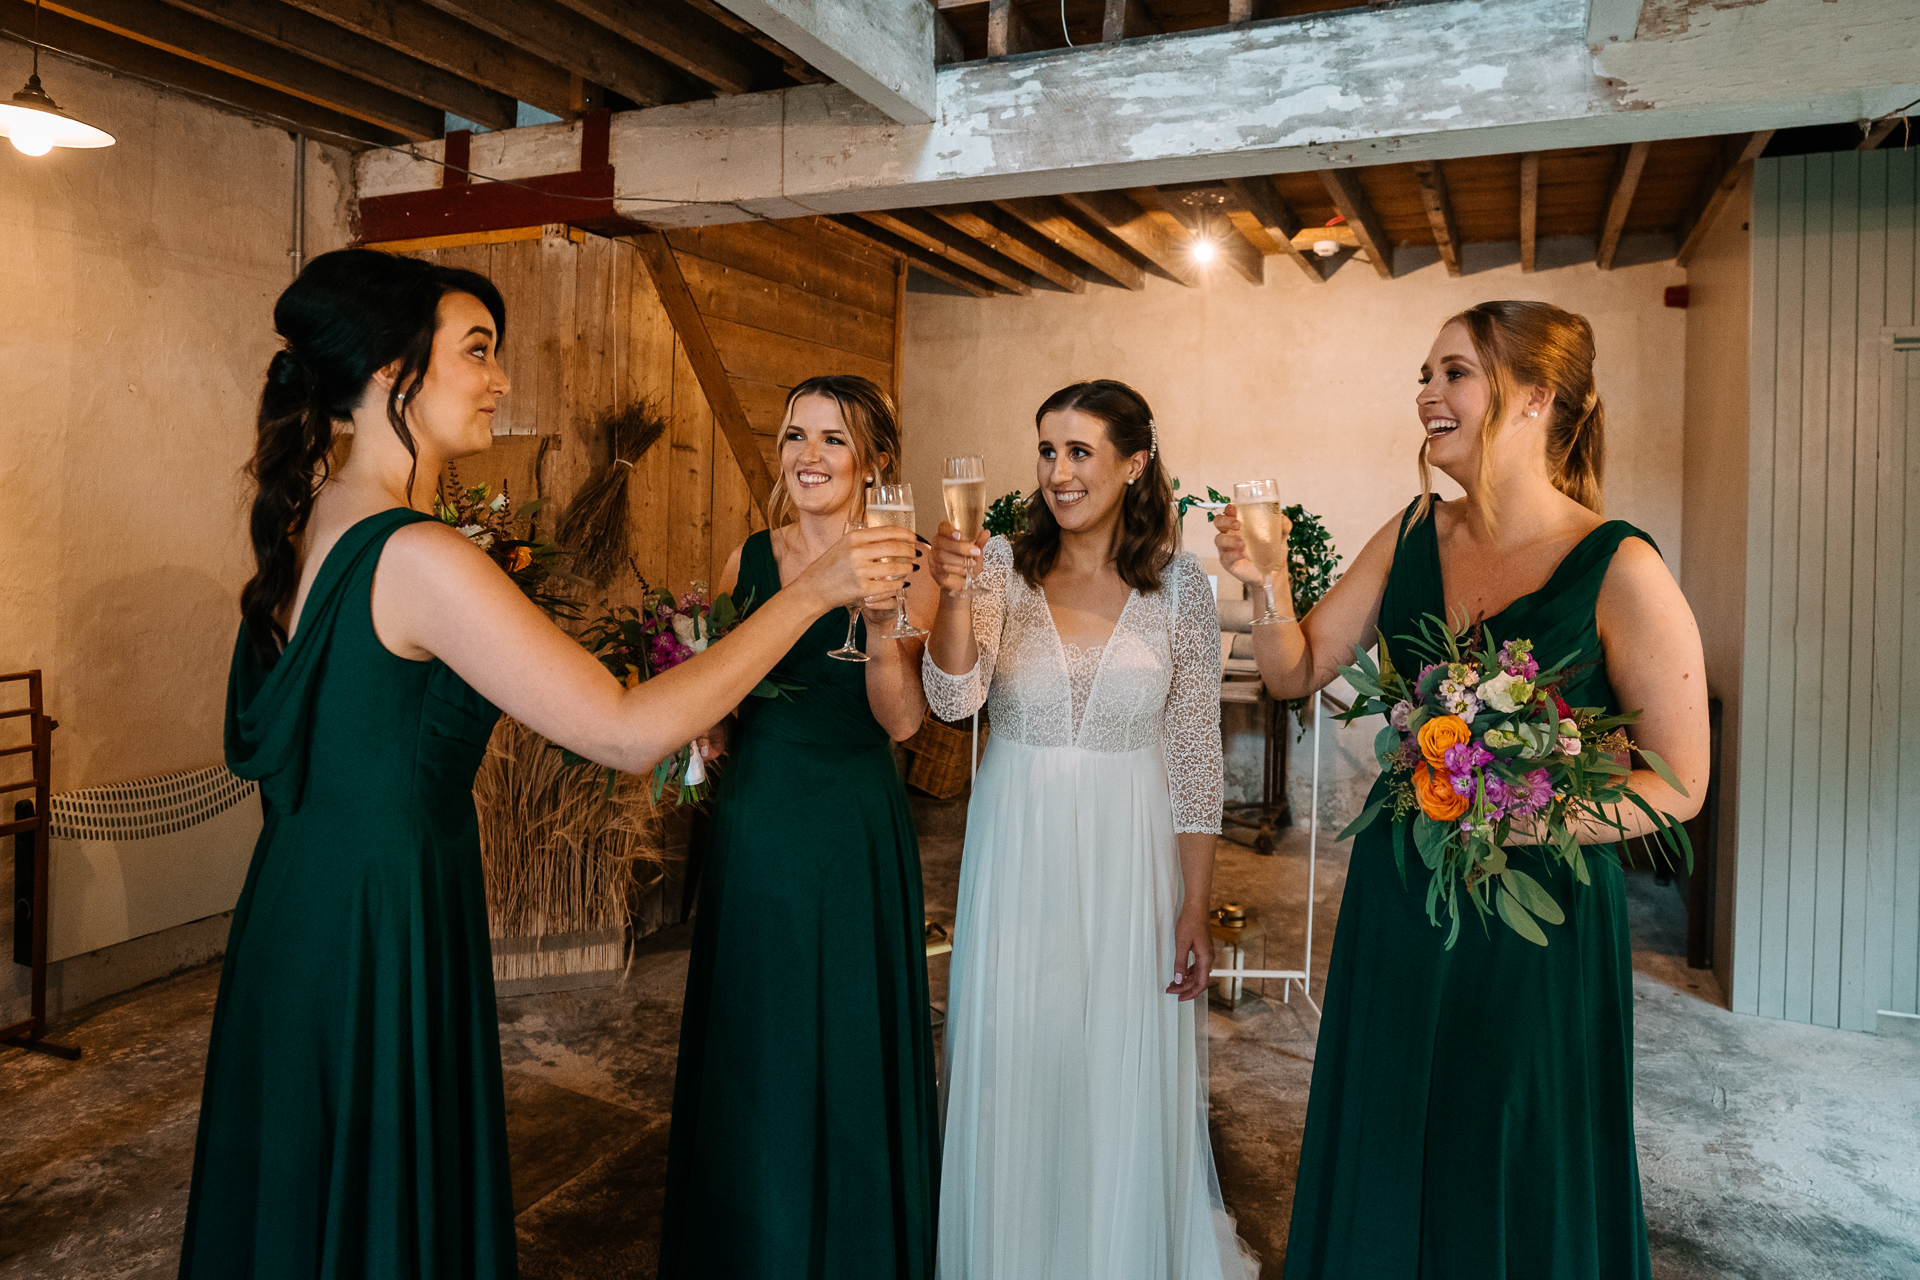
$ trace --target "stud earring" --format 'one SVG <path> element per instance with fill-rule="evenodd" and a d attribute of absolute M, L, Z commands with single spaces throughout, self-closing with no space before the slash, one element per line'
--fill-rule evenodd
<path fill-rule="evenodd" d="M 1538 411 L 1534 410 L 1530 410 L 1527 415 L 1531 418 L 1538 418 Z"/>

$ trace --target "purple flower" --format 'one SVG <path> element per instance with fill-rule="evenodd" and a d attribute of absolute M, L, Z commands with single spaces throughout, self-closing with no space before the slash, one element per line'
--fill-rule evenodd
<path fill-rule="evenodd" d="M 1537 768 L 1511 785 L 1507 803 L 1510 812 L 1515 816 L 1533 816 L 1545 808 L 1553 799 L 1551 778 L 1546 768 Z"/>
<path fill-rule="evenodd" d="M 1497 774 L 1486 775 L 1485 796 L 1487 803 L 1487 817 L 1489 821 L 1497 820 L 1508 812 L 1512 797 L 1512 785 Z"/>
<path fill-rule="evenodd" d="M 1449 773 L 1456 776 L 1467 774 L 1492 762 L 1493 755 L 1477 741 L 1457 744 L 1446 749 L 1443 759 Z"/>
<path fill-rule="evenodd" d="M 1414 706 L 1411 702 L 1403 700 L 1395 704 L 1390 713 L 1390 722 L 1396 730 L 1403 733 L 1407 732 Z"/>

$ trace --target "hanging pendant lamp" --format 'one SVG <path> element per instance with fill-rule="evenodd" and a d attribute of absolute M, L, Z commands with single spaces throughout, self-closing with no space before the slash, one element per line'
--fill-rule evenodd
<path fill-rule="evenodd" d="M 110 134 L 67 115 L 43 88 L 37 72 L 39 45 L 37 38 L 40 3 L 36 0 L 33 39 L 33 63 L 30 77 L 24 88 L 12 96 L 11 103 L 0 103 L 0 136 L 8 137 L 15 149 L 28 156 L 45 156 L 53 147 L 98 148 L 114 145 L 116 139 Z"/>

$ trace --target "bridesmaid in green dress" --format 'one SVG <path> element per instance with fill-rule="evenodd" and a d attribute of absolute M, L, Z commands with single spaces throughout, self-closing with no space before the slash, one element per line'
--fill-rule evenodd
<path fill-rule="evenodd" d="M 918 731 L 926 709 L 919 678 L 921 641 L 884 638 L 894 613 L 891 596 L 869 602 L 864 623 L 866 663 L 835 659 L 851 620 L 838 614 L 819 620 L 774 668 L 774 678 L 799 689 L 780 699 L 747 699 L 733 735 L 733 760 L 721 775 L 690 960 L 672 1119 L 660 1270 L 662 1280 L 918 1280 L 931 1276 L 939 1148 L 923 930 L 921 869 L 911 814 L 889 745 Z M 756 532 L 732 555 L 720 588 L 764 607 L 778 601 L 861 512 L 868 483 L 890 483 L 901 451 L 893 405 L 880 389 L 862 377 L 832 376 L 805 381 L 791 392 L 780 437 L 780 468 L 768 531 Z M 908 590 L 908 617 L 923 631 L 937 609 L 936 588 L 918 574 Z"/>
<path fill-rule="evenodd" d="M 1622 872 L 1613 857 L 1589 857 L 1590 886 L 1535 847 L 1513 848 L 1567 915 L 1542 949 L 1496 923 L 1484 930 L 1470 916 L 1451 952 L 1425 914 L 1421 858 L 1407 849 L 1408 884 L 1395 871 L 1392 824 L 1378 822 L 1356 839 L 1335 935 L 1291 1222 L 1286 1277 L 1620 1280 L 1651 1275 L 1633 1132 L 1631 955 Z M 1401 667 L 1433 661 L 1412 642 L 1419 616 L 1464 614 L 1502 640 L 1527 637 L 1542 655 L 1592 661 L 1564 695 L 1570 704 L 1644 710 L 1634 740 L 1664 756 L 1687 787 L 1684 796 L 1641 767 L 1629 782 L 1652 806 L 1683 820 L 1697 812 L 1707 768 L 1706 690 L 1700 642 L 1690 609 L 1646 534 L 1600 515 L 1603 411 L 1594 383 L 1592 330 L 1584 319 L 1540 302 L 1486 302 L 1448 321 L 1432 347 L 1418 398 L 1424 495 L 1378 531 L 1347 575 L 1305 618 L 1256 629 L 1260 672 L 1275 697 L 1303 696 L 1330 683 L 1338 666 L 1385 634 Z M 1257 581 L 1230 507 L 1216 539 L 1222 561 L 1239 577 Z M 1463 500 L 1434 502 L 1427 468 L 1437 467 L 1466 490 Z M 1635 809 L 1621 817 L 1630 834 L 1647 835 L 1651 826 Z M 1582 830 L 1582 844 L 1605 845 L 1612 829 Z"/>
<path fill-rule="evenodd" d="M 227 700 L 228 764 L 261 784 L 265 822 L 233 920 L 212 1029 L 181 1265 L 182 1277 L 492 1280 L 515 1275 L 515 1241 L 489 944 L 471 783 L 500 710 L 602 764 L 641 773 L 740 700 L 822 613 L 885 588 L 899 570 L 881 557 L 916 554 L 905 537 L 869 530 L 843 540 L 727 639 L 669 674 L 628 691 L 526 600 L 497 566 L 460 534 L 418 510 L 446 462 L 488 448 L 495 405 L 510 386 L 494 355 L 506 321 L 499 292 L 482 276 L 359 249 L 318 256 L 276 303 L 274 324 L 288 345 L 273 357 L 260 407 L 251 530 L 258 571 L 246 587 Z M 355 436 L 347 463 L 330 473 L 327 462 L 340 423 Z"/>

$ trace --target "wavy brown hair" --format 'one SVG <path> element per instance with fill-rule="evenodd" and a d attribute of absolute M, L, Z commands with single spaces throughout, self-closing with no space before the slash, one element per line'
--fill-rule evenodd
<path fill-rule="evenodd" d="M 1072 384 L 1051 395 L 1035 413 L 1036 430 L 1047 414 L 1076 410 L 1098 419 L 1105 425 L 1107 438 L 1123 458 L 1148 452 L 1146 467 L 1136 482 L 1125 489 L 1110 555 L 1121 578 L 1129 586 L 1144 593 L 1160 590 L 1163 570 L 1178 549 L 1179 529 L 1173 514 L 1173 489 L 1156 445 L 1152 410 L 1140 393 L 1121 381 L 1100 379 Z M 1027 499 L 1028 530 L 1013 542 L 1014 568 L 1034 587 L 1053 569 L 1060 551 L 1060 528 L 1039 487 Z"/>
<path fill-rule="evenodd" d="M 855 375 L 823 375 L 804 380 L 790 391 L 780 429 L 783 436 L 795 403 L 807 395 L 820 396 L 834 401 L 853 443 L 856 459 L 855 514 L 864 511 L 866 475 L 874 476 L 873 484 L 897 483 L 900 463 L 900 433 L 897 412 L 890 396 L 871 380 Z M 768 502 L 768 524 L 772 528 L 792 521 L 796 511 L 786 483 L 784 467 L 779 467 Z"/>
<path fill-rule="evenodd" d="M 1483 514 L 1491 524 L 1495 512 L 1485 506 L 1492 444 L 1509 406 L 1519 401 L 1527 387 L 1541 387 L 1553 394 L 1546 443 L 1550 478 L 1557 489 L 1598 514 L 1602 513 L 1605 414 L 1594 377 L 1595 344 L 1591 324 L 1582 316 L 1539 301 L 1492 301 L 1481 303 L 1449 319 L 1441 328 L 1457 322 L 1465 326 L 1490 383 L 1490 398 L 1481 426 L 1480 487 Z M 1413 523 L 1426 516 L 1433 499 L 1427 444 L 1423 443 L 1418 460 L 1423 493 Z"/>

